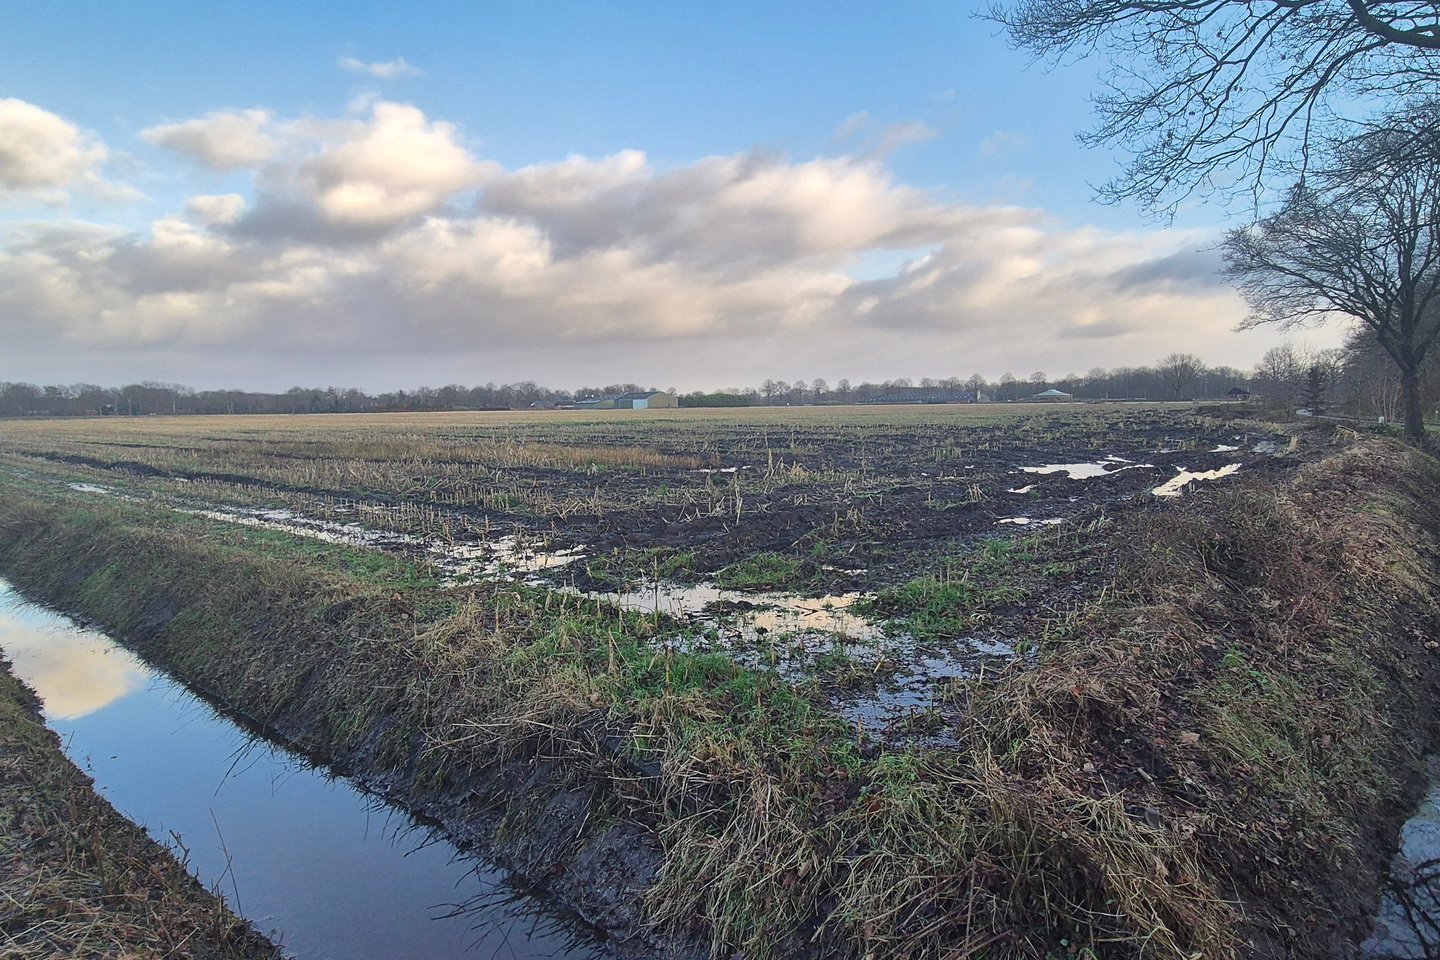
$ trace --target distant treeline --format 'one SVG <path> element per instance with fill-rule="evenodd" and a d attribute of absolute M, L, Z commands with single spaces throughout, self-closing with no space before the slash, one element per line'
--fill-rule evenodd
<path fill-rule="evenodd" d="M 981 376 L 892 380 L 854 384 L 844 378 L 831 385 L 825 379 L 787 381 L 767 379 L 757 387 L 680 394 L 672 389 L 682 407 L 721 407 L 899 402 L 927 403 L 1023 401 L 1053 389 L 1083 400 L 1219 400 L 1238 390 L 1250 393 L 1255 401 L 1279 408 L 1294 407 L 1314 395 L 1317 372 L 1323 384 L 1322 402 L 1335 412 L 1395 417 L 1398 401 L 1398 381 L 1376 346 L 1365 336 L 1356 336 L 1341 350 L 1311 353 L 1287 346 L 1271 349 L 1253 370 L 1209 366 L 1191 354 L 1173 354 L 1151 367 L 1127 367 L 1054 377 L 1038 371 L 1022 378 L 1006 373 L 993 382 Z M 195 390 L 179 384 L 148 382 L 110 388 L 87 384 L 39 386 L 26 383 L 0 383 L 0 416 L 108 416 L 502 410 L 564 406 L 578 399 L 616 396 L 645 389 L 634 382 L 560 391 L 528 381 L 467 387 L 457 385 L 373 394 L 354 388 L 292 388 L 280 394 L 238 390 Z M 1440 400 L 1440 356 L 1425 375 L 1427 412 Z"/>

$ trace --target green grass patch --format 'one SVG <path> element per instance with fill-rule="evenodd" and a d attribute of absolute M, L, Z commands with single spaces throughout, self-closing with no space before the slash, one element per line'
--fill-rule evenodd
<path fill-rule="evenodd" d="M 743 560 L 725 567 L 716 574 L 716 581 L 723 587 L 730 589 L 760 591 L 777 591 L 801 586 L 806 578 L 806 564 L 802 559 L 767 551 L 755 554 Z"/>

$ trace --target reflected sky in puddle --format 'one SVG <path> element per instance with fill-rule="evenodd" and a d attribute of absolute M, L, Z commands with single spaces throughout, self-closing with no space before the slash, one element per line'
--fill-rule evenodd
<path fill-rule="evenodd" d="M 820 634 L 843 637 L 856 642 L 869 642 L 881 636 L 882 628 L 849 609 L 866 595 L 853 593 L 812 598 L 786 593 L 754 593 L 727 589 L 708 583 L 689 585 L 663 581 L 648 581 L 631 590 L 616 592 L 584 592 L 584 596 L 610 603 L 623 609 L 647 613 L 663 613 L 681 620 L 706 620 L 731 624 L 748 640 L 768 634 Z M 564 592 L 581 593 L 573 588 L 559 587 Z"/>
<path fill-rule="evenodd" d="M 153 676 L 149 668 L 99 634 L 79 628 L 66 619 L 39 608 L 25 608 L 9 600 L 10 596 L 0 587 L 0 647 L 14 666 L 14 672 L 35 689 L 43 692 L 46 720 L 79 720 L 142 687 Z"/>
<path fill-rule="evenodd" d="M 1177 474 L 1165 483 L 1152 489 L 1152 494 L 1158 497 L 1168 497 L 1179 496 L 1186 486 L 1197 481 L 1220 479 L 1234 474 L 1241 468 L 1241 463 L 1232 463 L 1213 470 L 1196 472 L 1179 468 Z"/>
<path fill-rule="evenodd" d="M 1388 885 L 1383 894 L 1371 934 L 1359 947 L 1362 956 L 1387 960 L 1422 960 L 1440 955 L 1440 756 L 1428 758 L 1430 785 L 1415 812 L 1401 829 L 1398 849 L 1392 861 Z"/>
<path fill-rule="evenodd" d="M 560 568 L 584 557 L 583 546 L 551 550 L 543 540 L 519 534 L 509 534 L 470 543 L 457 543 L 351 523 L 312 517 L 288 509 L 244 507 L 182 501 L 168 504 L 177 513 L 246 527 L 284 533 L 338 545 L 397 551 L 426 559 L 451 582 L 463 582 L 473 578 L 533 574 Z M 69 483 L 68 488 L 76 492 L 110 496 L 132 501 L 140 500 L 105 487 L 86 483 Z M 355 509 L 382 517 L 389 508 L 371 504 L 343 508 L 343 513 Z"/>
<path fill-rule="evenodd" d="M 1020 468 L 1023 472 L 1040 475 L 1048 475 L 1056 473 L 1065 473 L 1068 478 L 1075 480 L 1091 479 L 1133 469 L 1154 469 L 1154 464 L 1139 464 L 1117 456 L 1111 456 L 1099 461 L 1075 463 L 1050 464 L 1038 466 L 1024 466 Z"/>
<path fill-rule="evenodd" d="M 98 791 L 164 844 L 178 836 L 188 852 L 191 870 L 208 886 L 215 886 L 262 930 L 276 930 L 288 950 L 304 960 L 393 960 L 400 957 L 608 958 L 592 933 L 537 897 L 519 897 L 501 873 L 469 859 L 458 859 L 454 848 L 342 780 L 332 779 L 282 750 L 256 740 L 183 689 L 101 635 L 27 603 L 0 580 L 0 647 L 47 704 L 47 721 L 59 734 L 69 757 L 94 777 Z"/>

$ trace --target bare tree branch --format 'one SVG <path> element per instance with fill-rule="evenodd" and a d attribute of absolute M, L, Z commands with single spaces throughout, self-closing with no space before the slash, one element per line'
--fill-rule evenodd
<path fill-rule="evenodd" d="M 1343 136 L 1354 126 L 1410 97 L 1440 94 L 1440 3 L 1378 3 L 1352 0 L 1017 0 L 991 8 L 987 17 L 1005 26 L 1014 44 L 1048 63 L 1102 51 L 1111 62 L 1095 100 L 1098 124 L 1081 142 L 1119 146 L 1130 158 L 1122 174 L 1098 189 L 1103 200 L 1133 199 L 1164 214 L 1190 195 L 1229 197 L 1248 193 L 1257 200 L 1268 176 L 1304 168 L 1313 138 Z"/>

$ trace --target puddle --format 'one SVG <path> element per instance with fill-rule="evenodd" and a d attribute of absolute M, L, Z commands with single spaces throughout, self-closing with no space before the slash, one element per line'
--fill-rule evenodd
<path fill-rule="evenodd" d="M 288 509 L 232 507 L 208 504 L 202 506 L 186 505 L 183 501 L 169 505 L 177 513 L 253 528 L 280 532 L 338 545 L 378 549 L 423 556 L 451 582 L 513 574 L 533 574 L 562 567 L 583 557 L 583 546 L 547 551 L 540 541 L 516 533 L 474 543 L 460 544 L 350 523 L 309 517 Z M 78 492 L 111 496 L 138 502 L 139 498 L 129 497 L 112 489 L 91 484 L 71 483 L 67 487 Z M 336 513 L 380 513 L 389 508 L 365 505 L 334 507 Z"/>
<path fill-rule="evenodd" d="M 556 550 L 544 550 L 540 543 L 520 535 L 507 535 L 494 540 L 466 545 L 432 545 L 433 561 L 438 567 L 457 578 L 481 576 L 501 576 L 508 573 L 533 574 L 560 568 L 583 558 L 585 548 L 581 546 Z"/>
<path fill-rule="evenodd" d="M 1274 455 L 1279 453 L 1280 447 L 1278 442 L 1267 440 L 1256 443 L 1250 452 L 1257 454 Z"/>
<path fill-rule="evenodd" d="M 1038 525 L 1056 525 L 1065 523 L 1064 518 L 1056 518 L 1034 519 L 1027 517 L 1019 516 L 1021 517 L 1002 518 L 997 521 L 998 524 L 1008 524 L 1021 526 Z"/>
<path fill-rule="evenodd" d="M 420 543 L 417 539 L 404 534 L 384 532 L 354 524 L 345 524 L 303 517 L 286 510 L 209 509 L 173 506 L 175 512 L 248 527 L 282 532 L 335 544 L 370 547 L 414 545 Z"/>
<path fill-rule="evenodd" d="M 461 856 L 451 844 L 356 788 L 251 735 L 104 636 L 26 602 L 0 580 L 0 647 L 14 662 L 14 671 L 44 698 L 47 723 L 59 734 L 68 757 L 95 779 L 96 789 L 123 813 L 173 850 L 172 832 L 183 840 L 189 868 L 205 886 L 220 888 L 235 909 L 284 944 L 288 956 L 300 959 L 392 960 L 397 957 L 605 960 L 614 956 L 595 933 L 546 899 L 524 894 L 488 863 Z"/>
<path fill-rule="evenodd" d="M 1232 475 L 1240 469 L 1241 464 L 1233 463 L 1213 470 L 1193 472 L 1180 467 L 1176 475 L 1163 484 L 1152 489 L 1152 494 L 1161 497 L 1179 496 L 1186 486 L 1197 481 L 1218 479 Z"/>
<path fill-rule="evenodd" d="M 555 589 L 607 602 L 626 610 L 649 613 L 664 613 L 682 621 L 699 622 L 726 628 L 734 635 L 729 639 L 754 640 L 768 635 L 787 636 L 798 634 L 826 635 L 864 644 L 873 642 L 883 636 L 882 627 L 849 610 L 866 595 L 855 593 L 810 598 L 784 593 L 750 593 L 722 588 L 713 584 L 686 585 L 669 582 L 649 581 L 632 590 L 617 592 L 584 592 L 564 586 Z"/>
<path fill-rule="evenodd" d="M 990 664 L 1009 660 L 1016 655 L 1012 645 L 998 639 L 975 636 L 966 638 L 961 646 L 947 652 L 931 652 L 904 662 L 878 684 L 875 690 L 857 694 L 841 695 L 833 705 L 839 714 L 863 729 L 880 732 L 889 740 L 911 740 L 927 746 L 938 746 L 952 741 L 944 729 L 931 730 L 921 715 L 942 708 L 946 685 L 952 681 L 976 676 Z"/>
<path fill-rule="evenodd" d="M 1005 492 L 1012 494 L 1027 494 L 1035 489 L 1036 484 L 1030 484 L 1021 487 L 1009 489 Z"/>
<path fill-rule="evenodd" d="M 1401 829 L 1398 849 L 1392 861 L 1390 873 L 1370 936 L 1360 946 L 1360 955 L 1387 960 L 1422 960 L 1440 955 L 1440 758 L 1432 757 L 1428 760 L 1431 785 L 1414 813 Z"/>
<path fill-rule="evenodd" d="M 80 492 L 104 495 L 111 495 L 116 492 L 112 489 L 97 485 L 86 483 L 67 483 L 69 489 Z"/>
<path fill-rule="evenodd" d="M 1045 475 L 1064 472 L 1070 479 L 1077 480 L 1090 479 L 1132 469 L 1154 469 L 1154 464 L 1139 464 L 1121 457 L 1110 456 L 1100 461 L 1077 463 L 1051 464 L 1040 466 L 1026 466 L 1019 468 L 1026 473 Z"/>

